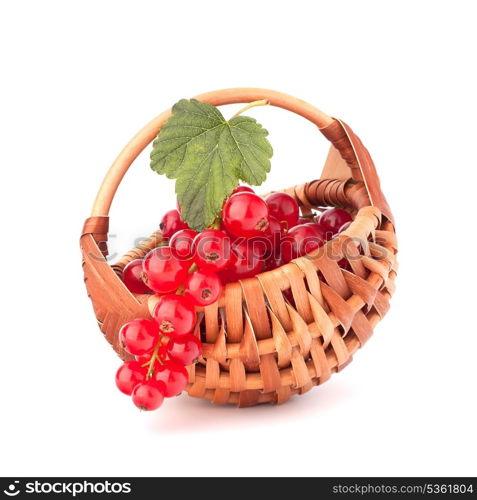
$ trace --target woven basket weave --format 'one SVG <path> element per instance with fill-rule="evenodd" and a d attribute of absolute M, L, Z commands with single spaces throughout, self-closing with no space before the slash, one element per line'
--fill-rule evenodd
<path fill-rule="evenodd" d="M 271 104 L 301 115 L 311 121 L 332 144 L 321 179 L 283 190 L 295 197 L 305 214 L 315 207 L 337 206 L 348 209 L 355 217 L 349 228 L 317 251 L 281 267 L 235 283 L 227 284 L 219 302 L 198 310 L 199 318 L 195 333 L 203 341 L 203 356 L 195 366 L 188 367 L 189 383 L 187 390 L 190 396 L 204 398 L 216 403 L 231 403 L 242 407 L 263 403 L 283 403 L 295 394 L 301 394 L 324 382 L 350 362 L 355 351 L 369 339 L 375 326 L 388 310 L 397 270 L 396 256 L 397 250 L 393 216 L 383 195 L 371 157 L 358 138 L 344 122 L 330 117 L 304 101 L 275 91 L 261 89 L 241 88 L 216 91 L 198 96 L 199 100 L 218 106 L 267 99 Z M 133 259 L 142 257 L 162 240 L 159 231 L 126 254 L 111 267 L 106 260 L 109 209 L 117 188 L 127 170 L 139 154 L 155 137 L 171 113 L 169 109 L 145 126 L 121 152 L 109 170 L 100 189 L 91 216 L 84 223 L 81 240 L 85 281 L 101 331 L 121 358 L 131 358 L 119 345 L 118 335 L 121 325 L 135 317 L 149 317 L 157 298 L 150 295 L 136 295 L 129 292 L 120 279 L 124 266 Z M 351 271 L 341 268 L 336 262 L 342 258 L 347 258 Z M 288 290 L 292 293 L 293 302 L 283 295 Z"/>

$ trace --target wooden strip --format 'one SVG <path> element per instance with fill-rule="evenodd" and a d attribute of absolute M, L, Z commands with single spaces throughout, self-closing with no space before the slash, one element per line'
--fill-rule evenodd
<path fill-rule="evenodd" d="M 219 363 L 215 360 L 210 358 L 206 362 L 206 368 L 205 387 L 208 388 L 214 389 L 219 386 L 220 370 Z"/>
<path fill-rule="evenodd" d="M 289 281 L 291 290 L 295 304 L 299 314 L 307 323 L 311 322 L 313 318 L 309 304 L 306 287 L 304 281 L 304 275 L 302 270 L 298 266 L 294 265 L 283 266 L 283 271 Z M 287 305 L 289 313 L 290 311 L 289 306 Z"/>
<path fill-rule="evenodd" d="M 308 357 L 309 352 L 312 340 L 312 337 L 307 325 L 303 319 L 292 306 L 288 305 L 289 312 L 293 325 L 293 329 L 295 337 L 299 345 L 300 351 L 303 357 Z"/>
<path fill-rule="evenodd" d="M 314 321 L 319 331 L 323 338 L 323 342 L 326 349 L 329 343 L 334 332 L 334 326 L 329 316 L 325 310 L 319 302 L 310 294 L 309 300 L 313 315 Z"/>
<path fill-rule="evenodd" d="M 330 287 L 323 283 L 322 288 L 323 295 L 329 307 L 336 317 L 343 329 L 345 334 L 349 329 L 355 313 L 354 309 L 334 290 Z"/>
<path fill-rule="evenodd" d="M 240 408 L 253 406 L 257 404 L 259 400 L 260 392 L 257 390 L 246 390 L 241 392 L 240 391 L 238 405 Z"/>
<path fill-rule="evenodd" d="M 214 404 L 222 404 L 227 403 L 230 397 L 230 392 L 228 389 L 220 388 L 216 388 L 214 392 L 213 400 L 212 400 Z"/>
<path fill-rule="evenodd" d="M 188 394 L 192 397 L 203 398 L 205 393 L 206 388 L 205 385 L 205 377 L 196 377 L 195 381 L 188 389 Z"/>
<path fill-rule="evenodd" d="M 377 289 L 365 280 L 348 271 L 343 271 L 343 274 L 349 286 L 354 294 L 360 296 L 366 304 L 368 310 L 371 305 L 372 305 L 376 297 Z"/>
<path fill-rule="evenodd" d="M 254 333 L 258 339 L 271 338 L 271 333 L 270 324 L 268 316 L 262 288 L 259 280 L 255 278 L 245 280 L 241 281 L 243 293 L 247 306 L 247 310 L 252 324 Z"/>
<path fill-rule="evenodd" d="M 295 387 L 299 388 L 303 387 L 307 385 L 311 382 L 311 378 L 309 373 L 308 368 L 301 354 L 298 349 L 294 349 L 292 355 L 291 361 L 293 374 L 295 379 Z"/>
<path fill-rule="evenodd" d="M 290 341 L 283 327 L 273 312 L 274 311 L 270 311 L 270 315 L 272 324 L 272 331 L 275 348 L 278 356 L 278 366 L 281 368 L 288 366 L 290 362 L 292 351 L 292 346 Z"/>
<path fill-rule="evenodd" d="M 288 309 L 280 285 L 277 281 L 275 272 L 267 272 L 259 275 L 257 277 L 261 284 L 270 307 L 273 312 L 278 318 L 287 332 L 292 328 L 291 320 L 288 313 Z"/>
<path fill-rule="evenodd" d="M 218 302 L 216 302 L 204 308 L 205 319 L 206 331 L 206 342 L 213 344 L 216 340 L 219 334 L 218 306 Z"/>
<path fill-rule="evenodd" d="M 243 303 L 242 288 L 239 283 L 230 283 L 225 288 L 225 315 L 227 326 L 226 326 L 228 341 L 231 342 L 240 342 L 243 335 Z"/>
<path fill-rule="evenodd" d="M 225 363 L 228 357 L 227 348 L 227 344 L 224 325 L 222 324 L 220 328 L 219 334 L 213 347 L 212 356 L 218 363 Z"/>
<path fill-rule="evenodd" d="M 239 352 L 240 354 L 240 360 L 244 363 L 245 367 L 249 371 L 259 371 L 260 359 L 256 336 L 254 333 L 252 325 L 247 313 L 245 313 L 245 324 L 244 335 L 240 344 Z"/>
<path fill-rule="evenodd" d="M 320 383 L 322 383 L 329 379 L 331 375 L 331 372 L 324 349 L 319 340 L 320 339 L 314 339 L 311 346 L 310 351 L 314 366 L 316 371 L 316 375 L 319 379 Z"/>
<path fill-rule="evenodd" d="M 317 271 L 315 267 L 311 261 L 307 257 L 303 257 L 294 260 L 293 263 L 299 267 L 305 276 L 309 291 L 316 300 L 322 305 L 324 304 L 324 300 L 322 295 L 320 282 Z"/>
<path fill-rule="evenodd" d="M 261 357 L 260 364 L 260 372 L 262 377 L 263 383 L 263 392 L 269 392 L 274 391 L 280 388 L 282 384 L 280 374 L 275 358 L 274 354 L 269 354 Z"/>
<path fill-rule="evenodd" d="M 349 352 L 344 341 L 338 331 L 336 329 L 334 337 L 332 337 L 331 344 L 332 347 L 337 359 L 337 367 L 338 371 L 343 368 L 351 361 L 351 357 Z"/>
<path fill-rule="evenodd" d="M 274 403 L 278 404 L 282 404 L 288 400 L 293 394 L 289 386 L 283 386 L 276 390 L 274 399 Z"/>
<path fill-rule="evenodd" d="M 368 341 L 372 334 L 372 327 L 365 315 L 362 311 L 357 311 L 353 320 L 352 325 L 352 330 L 359 340 L 361 347 Z"/>
<path fill-rule="evenodd" d="M 229 373 L 230 375 L 230 390 L 233 392 L 239 392 L 246 389 L 246 373 L 245 368 L 243 362 L 239 359 L 232 359 L 230 363 Z"/>

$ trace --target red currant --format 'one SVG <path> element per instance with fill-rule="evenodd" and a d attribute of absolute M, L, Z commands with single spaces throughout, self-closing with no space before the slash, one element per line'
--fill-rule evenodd
<path fill-rule="evenodd" d="M 276 217 L 270 215 L 268 219 L 269 221 L 269 226 L 265 232 L 265 236 L 272 242 L 273 246 L 277 246 L 280 242 L 281 236 L 284 232 L 284 229 Z"/>
<path fill-rule="evenodd" d="M 263 259 L 259 252 L 254 247 L 253 242 L 241 239 L 236 241 L 233 246 L 230 261 L 228 267 L 220 273 L 220 277 L 224 279 L 225 282 L 231 282 L 252 277 L 261 272 L 264 265 Z"/>
<path fill-rule="evenodd" d="M 251 188 L 247 186 L 238 186 L 238 187 L 234 189 L 234 190 L 231 194 L 231 196 L 236 194 L 240 192 L 246 192 L 255 193 L 255 191 Z"/>
<path fill-rule="evenodd" d="M 269 220 L 269 227 L 260 236 L 256 236 L 246 239 L 247 253 L 251 252 L 260 259 L 265 261 L 266 260 L 275 253 L 275 249 L 279 247 L 283 232 L 282 227 L 276 218 L 270 215 Z M 245 239 L 236 238 L 232 245 L 232 253 L 242 252 L 241 247 Z M 232 266 L 235 258 L 234 255 L 231 256 Z M 234 246 L 236 247 L 235 252 L 234 251 Z M 228 267 L 231 267 L 230 262 Z"/>
<path fill-rule="evenodd" d="M 159 339 L 159 330 L 157 324 L 153 321 L 146 319 L 135 319 L 124 324 L 121 328 L 119 334 L 120 341 L 126 350 L 128 352 L 133 355 L 142 355 L 153 350 Z"/>
<path fill-rule="evenodd" d="M 333 208 L 327 210 L 320 215 L 319 219 L 319 223 L 327 232 L 331 232 L 332 235 L 336 234 L 345 223 L 353 221 L 351 215 L 346 211 L 342 209 L 338 208 Z"/>
<path fill-rule="evenodd" d="M 136 361 L 125 361 L 118 370 L 115 378 L 118 389 L 123 393 L 127 395 L 131 395 L 135 386 L 146 379 L 147 370 L 146 368 L 142 368 L 140 362 Z"/>
<path fill-rule="evenodd" d="M 268 217 L 269 213 L 267 205 L 263 199 L 253 193 L 247 192 L 241 192 L 227 199 L 224 205 L 222 213 L 224 225 L 228 232 L 236 236 L 250 237 L 259 235 L 266 231 L 269 225 Z"/>
<path fill-rule="evenodd" d="M 228 232 L 225 226 L 223 221 L 221 221 L 220 226 L 220 231 L 224 232 L 229 237 L 230 241 L 231 242 L 232 242 L 238 238 L 234 235 Z"/>
<path fill-rule="evenodd" d="M 144 282 L 142 278 L 143 274 L 142 263 L 142 259 L 135 259 L 130 262 L 124 268 L 122 276 L 122 280 L 130 292 L 137 294 L 142 294 L 151 293 L 152 291 Z"/>
<path fill-rule="evenodd" d="M 157 382 L 162 382 L 165 386 L 164 397 L 172 397 L 178 395 L 186 388 L 188 381 L 188 374 L 184 366 L 174 362 L 169 361 L 160 366 L 154 374 L 154 380 Z"/>
<path fill-rule="evenodd" d="M 309 218 L 305 217 L 299 217 L 296 225 L 301 225 L 313 222 L 313 220 Z"/>
<path fill-rule="evenodd" d="M 189 275 L 184 284 L 184 295 L 190 299 L 195 304 L 201 306 L 206 306 L 215 302 L 221 294 L 222 288 L 222 284 L 217 274 L 206 269 L 201 269 Z"/>
<path fill-rule="evenodd" d="M 278 252 L 273 252 L 265 261 L 265 270 L 269 271 L 275 269 L 279 267 L 283 264 L 281 256 Z"/>
<path fill-rule="evenodd" d="M 173 234 L 182 229 L 188 228 L 188 226 L 183 220 L 182 222 L 181 216 L 178 210 L 174 209 L 167 212 L 164 215 L 160 223 L 159 228 L 164 238 L 170 238 Z"/>
<path fill-rule="evenodd" d="M 193 303 L 186 297 L 179 295 L 172 294 L 163 296 L 153 310 L 153 317 L 159 326 L 160 331 L 164 334 L 171 337 L 179 337 L 190 333 L 193 329 L 196 323 L 196 313 Z"/>
<path fill-rule="evenodd" d="M 270 215 L 274 216 L 282 224 L 286 230 L 296 225 L 299 217 L 299 207 L 297 201 L 291 196 L 285 193 L 276 192 L 270 195 L 266 198 L 266 203 L 268 207 Z"/>
<path fill-rule="evenodd" d="M 143 262 L 144 280 L 148 287 L 161 294 L 169 293 L 176 290 L 186 277 L 191 263 L 185 260 L 176 258 L 172 253 L 171 248 L 167 246 L 152 249 L 145 257 Z"/>
<path fill-rule="evenodd" d="M 132 393 L 132 401 L 139 409 L 148 411 L 157 409 L 162 405 L 165 393 L 166 392 L 164 383 L 160 383 L 157 381 L 151 379 L 140 383 L 135 387 Z"/>
<path fill-rule="evenodd" d="M 326 240 L 324 231 L 318 224 L 311 223 L 293 227 L 283 239 L 281 247 L 284 263 L 288 262 L 293 259 L 307 254 L 322 246 Z"/>
<path fill-rule="evenodd" d="M 171 339 L 167 345 L 167 349 L 171 360 L 183 365 L 189 365 L 196 361 L 202 352 L 202 344 L 194 335 L 187 335 L 177 339 L 175 338 Z"/>
<path fill-rule="evenodd" d="M 212 229 L 207 229 L 198 234 L 195 238 L 193 243 L 194 259 L 199 268 L 208 269 L 212 271 L 218 271 L 224 269 L 227 265 L 230 254 L 230 238 L 226 233 L 220 230 Z"/>
<path fill-rule="evenodd" d="M 172 250 L 173 256 L 180 259 L 189 259 L 193 257 L 192 247 L 194 238 L 197 236 L 197 233 L 191 229 L 182 229 L 174 234 L 171 238 L 169 244 Z"/>

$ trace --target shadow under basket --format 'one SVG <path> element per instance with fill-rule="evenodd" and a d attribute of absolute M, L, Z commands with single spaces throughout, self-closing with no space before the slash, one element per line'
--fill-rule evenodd
<path fill-rule="evenodd" d="M 335 206 L 348 210 L 355 218 L 350 227 L 318 250 L 278 268 L 238 282 L 227 284 L 220 299 L 213 305 L 198 309 L 199 322 L 194 333 L 203 341 L 203 355 L 195 365 L 188 367 L 189 379 L 187 390 L 190 396 L 207 399 L 215 403 L 230 403 L 243 407 L 263 403 L 283 403 L 295 394 L 302 394 L 327 380 L 351 361 L 353 355 L 371 336 L 375 326 L 387 312 L 393 291 L 397 268 L 396 256 L 397 248 L 393 216 L 383 194 L 371 157 L 359 139 L 345 123 L 329 116 L 302 100 L 271 90 L 246 88 L 220 90 L 200 95 L 197 99 L 216 106 L 267 99 L 270 104 L 298 114 L 311 121 L 332 144 L 320 179 L 282 190 L 296 198 L 304 214 L 316 208 Z M 85 282 L 101 330 L 121 359 L 131 359 L 118 342 L 118 334 L 122 325 L 133 318 L 150 316 L 157 297 L 131 294 L 121 281 L 122 269 L 133 259 L 140 258 L 161 242 L 161 233 L 157 232 L 130 251 L 112 266 L 107 262 L 108 213 L 117 188 L 127 170 L 140 153 L 156 136 L 170 114 L 169 109 L 147 124 L 122 151 L 108 172 L 99 191 L 91 216 L 85 222 L 81 238 Z M 337 264 L 344 258 L 349 263 L 343 268 Z"/>

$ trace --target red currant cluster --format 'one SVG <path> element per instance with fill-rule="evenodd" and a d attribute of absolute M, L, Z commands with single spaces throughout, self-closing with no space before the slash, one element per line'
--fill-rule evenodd
<path fill-rule="evenodd" d="M 171 301 L 162 302 L 157 305 L 162 305 L 161 310 L 153 316 L 155 320 L 141 319 L 136 319 L 124 324 L 120 331 L 120 340 L 127 351 L 135 356 L 135 360 L 125 362 L 116 373 L 116 384 L 120 391 L 131 396 L 134 403 L 138 408 L 145 410 L 153 410 L 160 407 L 164 398 L 176 396 L 184 390 L 188 381 L 188 374 L 185 366 L 194 362 L 201 353 L 201 343 L 196 337 L 188 333 L 181 335 L 174 335 L 168 333 L 169 341 L 161 335 L 161 325 L 157 319 L 168 315 L 163 310 L 171 307 Z M 174 322 L 170 328 L 186 325 L 190 332 L 195 324 L 195 313 L 193 309 L 187 308 L 187 317 Z M 173 298 L 184 299 L 180 296 L 169 295 Z"/>
<path fill-rule="evenodd" d="M 352 222 L 349 212 L 335 208 L 327 210 L 319 216 L 300 216 L 298 202 L 286 193 L 274 193 L 264 199 L 255 194 L 251 188 L 240 185 L 224 203 L 220 219 L 215 226 L 196 233 L 181 219 L 180 206 L 166 213 L 159 226 L 167 246 L 160 246 L 152 250 L 142 259 L 134 260 L 123 269 L 123 281 L 132 293 L 155 293 L 161 297 L 152 314 L 153 319 L 136 319 L 124 325 L 120 332 L 120 339 L 127 352 L 135 356 L 137 360 L 124 363 L 117 372 L 116 381 L 118 388 L 124 393 L 132 396 L 133 401 L 139 408 L 149 410 L 158 408 L 165 397 L 175 396 L 185 389 L 188 378 L 185 366 L 194 362 L 201 353 L 201 343 L 192 333 L 196 324 L 196 306 L 206 306 L 215 302 L 221 295 L 223 284 L 251 277 L 265 270 L 271 270 L 317 249 Z M 344 261 L 339 263 L 344 267 L 348 263 Z"/>

